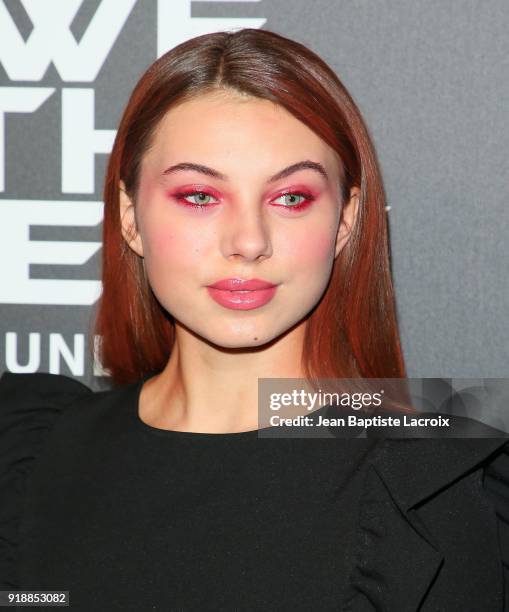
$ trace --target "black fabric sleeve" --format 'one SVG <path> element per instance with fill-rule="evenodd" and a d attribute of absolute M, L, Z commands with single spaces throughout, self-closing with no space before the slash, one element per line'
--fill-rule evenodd
<path fill-rule="evenodd" d="M 509 611 L 509 443 L 508 441 L 484 469 L 483 485 L 489 500 L 493 503 L 498 521 L 498 526 L 499 542 L 503 568 L 504 582 L 504 594 L 505 598 L 504 607 L 504 611 Z"/>
<path fill-rule="evenodd" d="M 89 387 L 72 378 L 62 375 L 42 373 L 18 373 L 4 372 L 0 378 L 0 590 L 18 589 L 16 552 L 18 544 L 18 527 L 23 507 L 26 478 L 32 467 L 35 459 L 42 449 L 46 435 L 63 409 L 77 398 L 92 391 Z"/>

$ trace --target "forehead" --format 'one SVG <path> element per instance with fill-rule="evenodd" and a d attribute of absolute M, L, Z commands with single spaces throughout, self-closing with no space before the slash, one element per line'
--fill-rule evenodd
<path fill-rule="evenodd" d="M 337 163 L 337 155 L 320 137 L 283 107 L 268 100 L 227 92 L 220 91 L 201 95 L 185 102 L 169 110 L 157 126 L 152 141 L 151 154 L 157 156 L 169 156 L 214 155 L 233 157 L 239 155 L 253 157 L 259 156 L 284 157 L 291 155 L 301 158 L 319 158 L 332 169 Z"/>

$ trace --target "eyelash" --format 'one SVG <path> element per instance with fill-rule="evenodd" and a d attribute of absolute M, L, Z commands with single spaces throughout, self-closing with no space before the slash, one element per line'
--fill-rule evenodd
<path fill-rule="evenodd" d="M 302 210 L 308 207 L 315 198 L 312 194 L 299 191 L 290 191 L 279 195 L 276 199 L 290 195 L 303 197 L 304 201 L 299 204 L 287 206 L 283 205 L 278 205 L 279 207 L 288 209 L 292 212 Z M 174 197 L 179 201 L 184 202 L 184 205 L 196 209 L 203 210 L 213 205 L 210 204 L 195 204 L 188 202 L 185 198 L 196 195 L 201 194 L 211 197 L 216 197 L 211 194 L 201 190 L 197 190 L 197 191 L 181 192 L 175 194 Z"/>

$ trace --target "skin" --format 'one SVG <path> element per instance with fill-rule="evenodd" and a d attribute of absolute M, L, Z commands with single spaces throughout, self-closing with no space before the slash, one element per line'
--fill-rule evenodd
<path fill-rule="evenodd" d="M 136 204 L 126 195 L 122 181 L 119 186 L 122 232 L 130 247 L 143 258 L 148 281 L 161 304 L 175 319 L 177 340 L 165 369 L 144 384 L 139 403 L 139 418 L 153 427 L 192 432 L 228 433 L 258 429 L 258 377 L 302 378 L 301 357 L 307 315 L 319 301 L 328 285 L 334 261 L 349 238 L 356 217 L 360 192 L 353 187 L 340 224 L 338 155 L 306 126 L 281 107 L 269 101 L 246 97 L 228 91 L 205 94 L 170 110 L 159 123 L 150 148 L 142 160 Z M 226 309 L 209 296 L 206 285 L 229 277 L 258 278 L 279 284 L 275 297 L 262 307 L 246 311 Z M 330 180 L 311 169 L 303 169 L 273 183 L 268 183 L 269 176 L 303 159 L 322 163 Z M 192 169 L 163 175 L 166 168 L 182 162 L 198 163 L 223 173 L 228 180 L 217 179 Z M 316 194 L 315 200 L 304 210 L 293 212 L 283 207 L 304 202 L 304 198 L 281 195 L 282 190 L 293 187 Z M 186 196 L 187 204 L 210 203 L 209 209 L 196 209 L 175 198 L 176 190 L 212 192 L 212 197 Z"/>

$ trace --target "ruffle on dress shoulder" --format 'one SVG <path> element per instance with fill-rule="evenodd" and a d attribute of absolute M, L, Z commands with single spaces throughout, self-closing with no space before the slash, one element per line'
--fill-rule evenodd
<path fill-rule="evenodd" d="M 18 528 L 23 509 L 26 479 L 32 468 L 35 459 L 41 451 L 48 432 L 63 409 L 79 397 L 93 392 L 90 388 L 76 380 L 64 375 L 41 373 L 18 373 L 4 372 L 0 379 L 0 590 L 18 589 L 17 566 Z"/>
<path fill-rule="evenodd" d="M 498 519 L 498 530 L 500 549 L 503 567 L 505 591 L 505 610 L 509 609 L 509 441 L 490 463 L 486 467 L 484 471 L 484 488 L 488 497 L 493 505 Z"/>
<path fill-rule="evenodd" d="M 418 610 L 444 562 L 445 555 L 431 534 L 429 526 L 423 523 L 415 509 L 464 475 L 487 464 L 504 447 L 504 439 L 485 439 L 442 440 L 416 439 L 385 439 L 377 456 L 368 468 L 360 501 L 357 529 L 356 557 L 339 612 L 386 612 Z M 503 537 L 504 559 L 509 561 L 509 457 L 506 439 L 505 452 L 493 466 L 500 483 L 498 508 L 505 521 Z"/>

